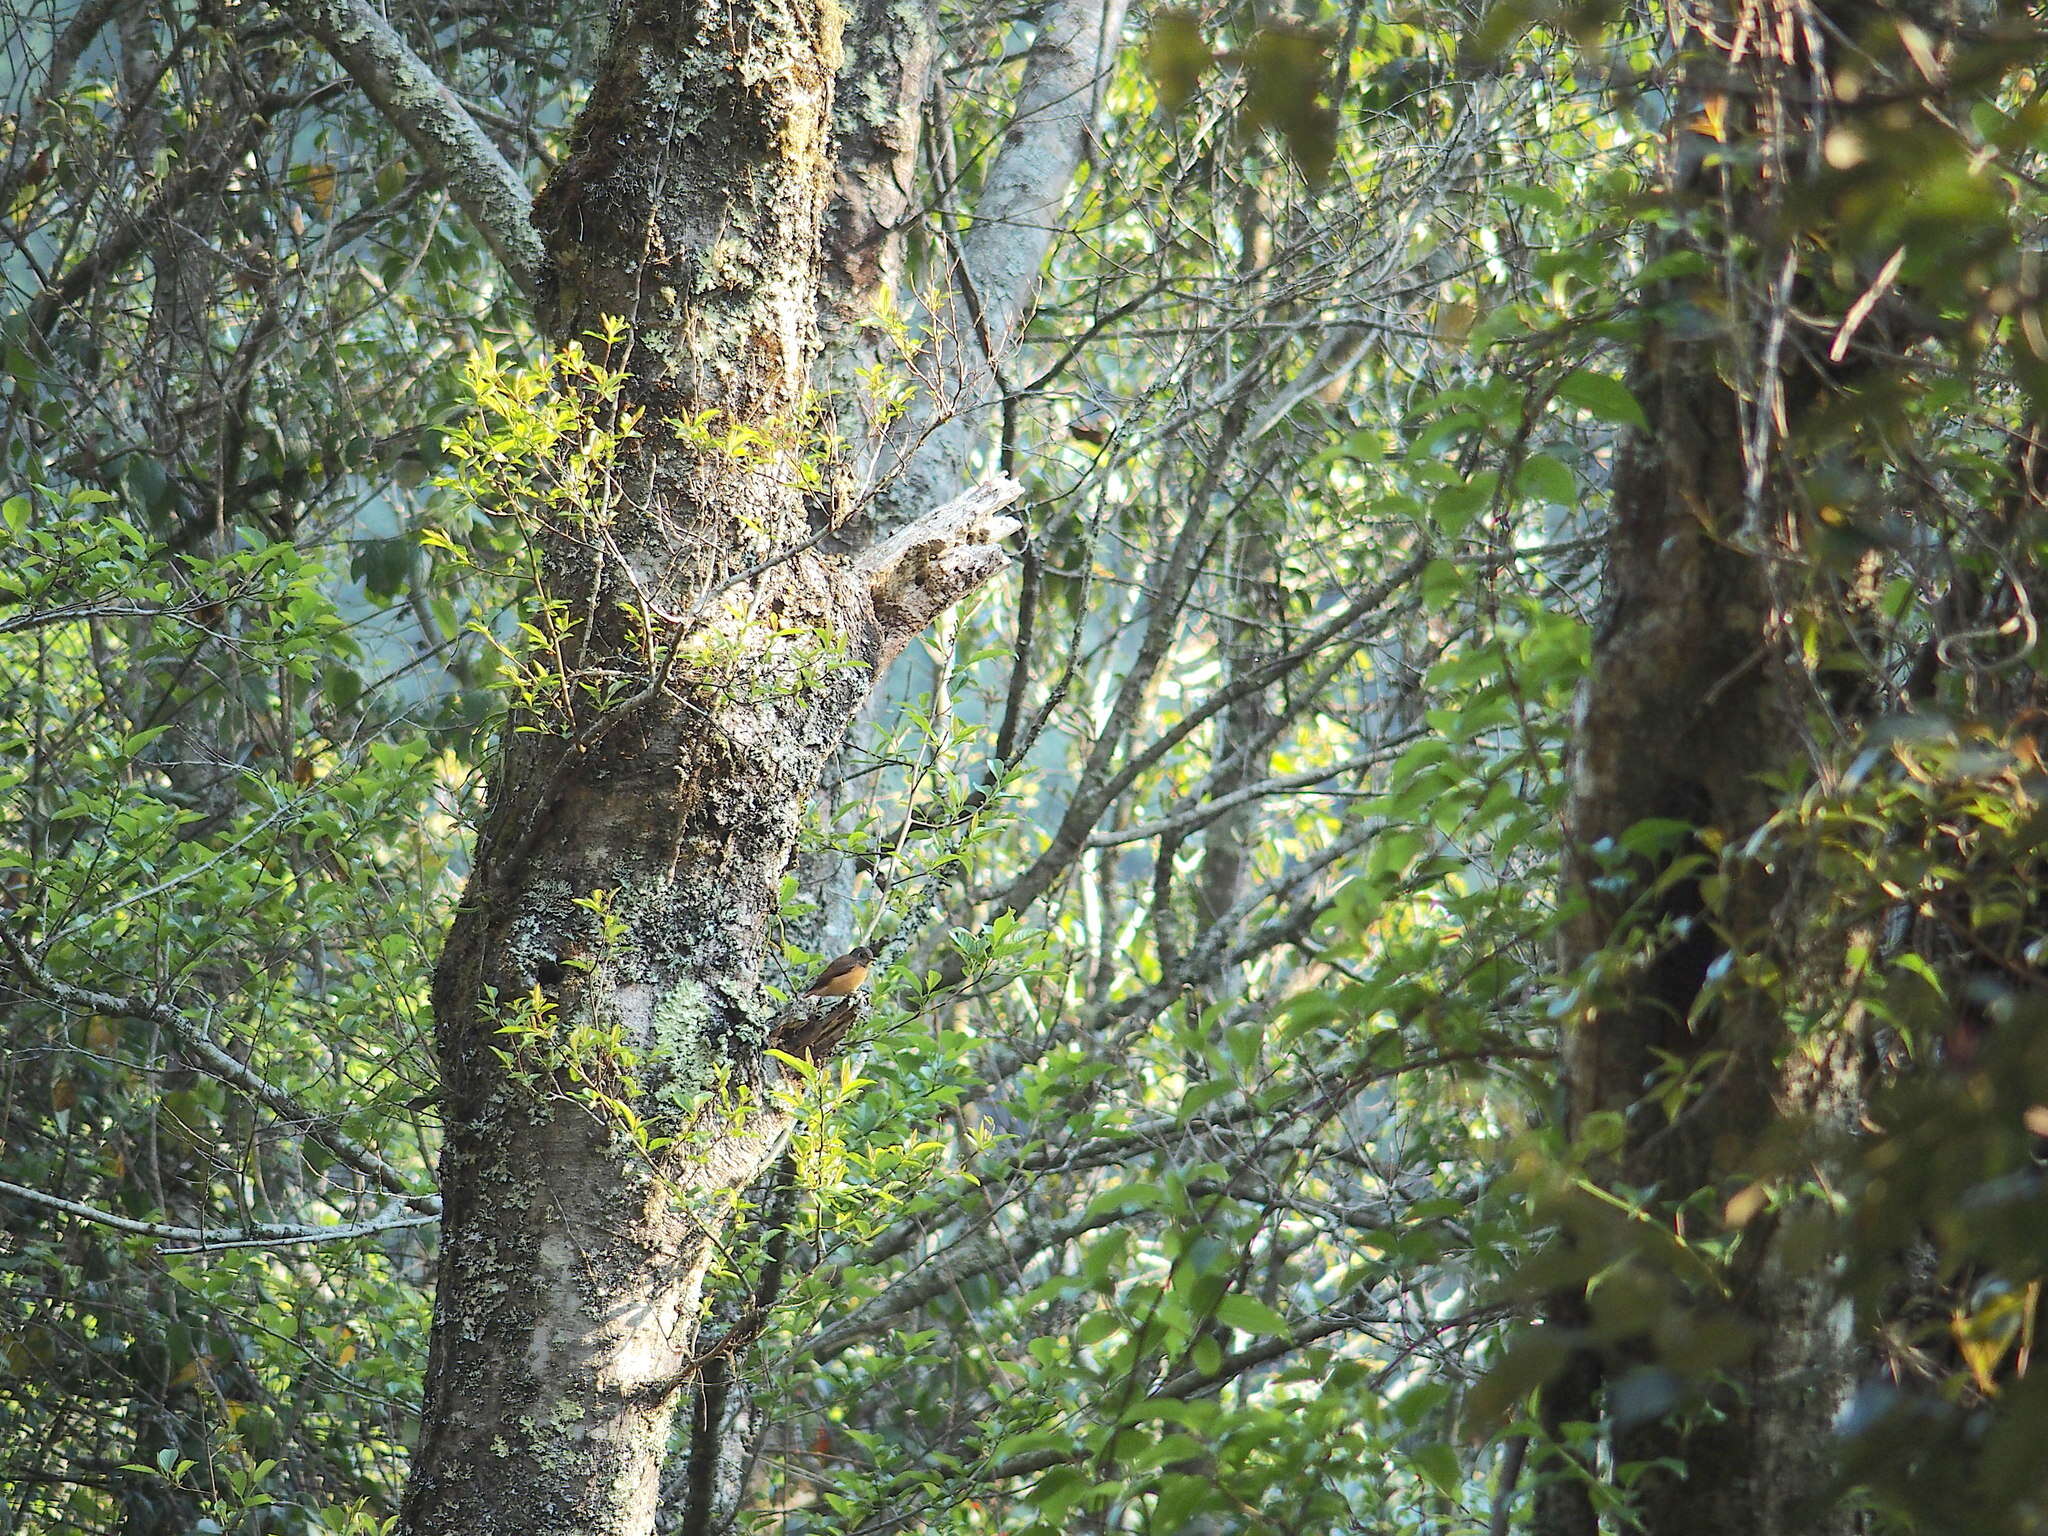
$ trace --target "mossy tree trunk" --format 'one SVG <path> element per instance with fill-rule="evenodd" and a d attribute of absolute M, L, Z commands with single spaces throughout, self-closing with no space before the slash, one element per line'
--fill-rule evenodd
<path fill-rule="evenodd" d="M 1598 640 L 1575 724 L 1568 804 L 1566 963 L 1581 998 L 1566 1044 L 1567 1124 L 1618 1203 L 1567 1199 L 1562 1223 L 1591 1292 L 1572 1287 L 1553 1307 L 1572 1352 L 1546 1403 L 1552 1426 L 1598 1420 L 1609 1433 L 1609 1468 L 1676 1462 L 1628 1480 L 1641 1529 L 1656 1536 L 1722 1529 L 1790 1536 L 1851 1528 L 1808 1505 L 1824 1484 L 1830 1424 L 1846 1395 L 1854 1363 L 1840 1299 L 1822 1272 L 1785 1258 L 1804 1153 L 1849 1119 L 1860 1096 L 1859 1050 L 1847 1031 L 1800 1038 L 1798 987 L 1829 972 L 1829 957 L 1800 932 L 1796 896 L 1778 870 L 1739 851 L 1774 811 L 1771 772 L 1796 760 L 1800 686 L 1784 659 L 1767 572 L 1773 556 L 1745 542 L 1735 400 L 1714 370 L 1659 341 L 1632 377 L 1652 425 L 1629 446 L 1616 473 L 1609 565 L 1611 615 Z M 1542 1536 L 1591 1536 L 1599 1527 L 1589 1489 L 1567 1478 L 1543 1490 Z M 1696 1244 L 1729 1238 L 1746 1224 L 1725 1264 Z M 1766 1187 L 1789 1202 L 1767 1213 L 1750 1207 Z M 1767 491 L 1774 523 L 1784 486 Z"/>
<path fill-rule="evenodd" d="M 535 205 L 548 259 L 540 280 L 543 324 L 558 343 L 580 342 L 626 379 L 615 408 L 637 421 L 589 505 L 536 517 L 544 578 L 534 623 L 554 638 L 556 710 L 525 708 L 506 733 L 469 886 L 436 975 L 434 1000 L 447 1120 L 442 1247 L 424 1425 L 403 1517 L 414 1534 L 646 1532 L 675 1404 L 691 1373 L 702 1282 L 733 1201 L 781 1149 L 791 1117 L 761 1047 L 770 1016 L 761 969 L 801 813 L 877 670 L 946 605 L 1001 568 L 1008 484 L 973 493 L 854 560 L 818 554 L 831 476 L 810 418 L 823 213 L 832 185 L 828 127 L 842 25 L 835 0 L 743 0 L 735 6 L 625 5 L 566 160 Z"/>
<path fill-rule="evenodd" d="M 1555 1189 L 1562 1284 L 1549 1305 L 1549 1334 L 1563 1363 L 1543 1393 L 1547 1429 L 1580 1447 L 1574 1474 L 1555 1461 L 1535 1498 L 1538 1536 L 1592 1536 L 1603 1528 L 1598 1480 L 1618 1487 L 1646 1536 L 1737 1530 L 1753 1536 L 1821 1536 L 1855 1529 L 1855 1516 L 1825 1503 L 1830 1433 L 1857 1364 L 1843 1299 L 1797 1236 L 1810 1212 L 1797 1191 L 1862 1103 L 1862 1052 L 1841 1006 L 1846 966 L 1794 864 L 1769 852 L 1767 826 L 1856 713 L 1799 645 L 1802 617 L 1839 626 L 1806 551 L 1816 421 L 1841 404 L 1874 355 L 1895 355 L 1913 341 L 1899 305 L 1869 307 L 1854 347 L 1830 349 L 1817 330 L 1865 285 L 1842 285 L 1808 226 L 1831 207 L 1821 144 L 1846 111 L 1813 42 L 1822 23 L 1858 34 L 1877 12 L 1773 2 L 1754 12 L 1718 6 L 1674 17 L 1677 94 L 1667 194 L 1675 229 L 1659 253 L 1704 252 L 1705 269 L 1662 286 L 1628 378 L 1646 422 L 1624 434 L 1615 457 L 1603 620 L 1574 718 L 1566 809 L 1562 960 L 1574 994 L 1565 1043 L 1565 1123 L 1582 1166 L 1607 1192 Z"/>

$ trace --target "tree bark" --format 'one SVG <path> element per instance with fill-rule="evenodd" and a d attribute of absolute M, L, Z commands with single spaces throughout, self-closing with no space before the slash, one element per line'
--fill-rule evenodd
<path fill-rule="evenodd" d="M 822 449 L 805 402 L 814 356 L 831 103 L 841 12 L 830 0 L 756 0 L 705 10 L 652 1 L 623 7 L 567 159 L 535 206 L 547 251 L 541 318 L 557 342 L 581 341 L 626 379 L 615 408 L 638 416 L 591 504 L 535 517 L 544 577 L 534 622 L 557 637 L 559 710 L 524 709 L 506 730 L 467 892 L 435 976 L 434 1002 L 448 1126 L 442 1164 L 445 1210 L 424 1428 L 403 1513 L 411 1533 L 646 1532 L 677 1394 L 690 1377 L 702 1283 L 733 1201 L 782 1148 L 792 1112 L 760 1050 L 773 1014 L 759 972 L 800 816 L 874 674 L 938 612 L 1002 567 L 1014 485 L 1002 481 L 920 518 L 899 538 L 852 561 L 816 554 L 807 495 Z"/>
<path fill-rule="evenodd" d="M 1796 1046 L 1786 1016 L 1793 976 L 1826 960 L 1799 953 L 1788 891 L 1778 875 L 1736 856 L 1715 862 L 1704 850 L 1736 848 L 1768 819 L 1774 804 L 1763 774 L 1797 754 L 1796 686 L 1785 674 L 1765 572 L 1769 557 L 1741 543 L 1743 494 L 1734 399 L 1716 371 L 1659 339 L 1633 377 L 1652 426 L 1628 445 L 1616 474 L 1609 572 L 1611 608 L 1576 715 L 1567 811 L 1565 968 L 1583 979 L 1587 999 L 1565 1042 L 1569 1127 L 1582 1135 L 1611 1115 L 1620 1144 L 1603 1176 L 1622 1191 L 1656 1191 L 1652 1219 L 1669 1229 L 1719 1229 L 1725 1201 L 1774 1169 L 1773 1128 L 1808 1122 L 1844 1123 L 1859 1099 L 1858 1053 L 1848 1037 Z M 1684 1473 L 1650 1472 L 1635 1486 L 1635 1510 L 1649 1536 L 1722 1529 L 1787 1536 L 1851 1529 L 1849 1515 L 1821 1516 L 1806 1504 L 1824 1480 L 1829 1427 L 1847 1391 L 1853 1359 L 1839 1298 L 1823 1277 L 1782 1263 L 1773 1222 L 1759 1219 L 1745 1234 L 1717 1292 L 1667 1273 L 1645 1283 L 1670 1308 L 1742 1345 L 1716 1367 L 1709 1412 L 1674 1401 L 1640 1419 L 1626 1393 L 1684 1395 L 1689 1366 L 1672 1364 L 1649 1341 L 1624 1286 L 1561 1298 L 1552 1319 L 1574 1336 L 1580 1353 L 1550 1390 L 1575 1419 L 1591 1418 L 1600 1383 L 1617 1463 L 1676 1458 Z M 1567 1481 L 1546 1488 L 1539 1532 L 1585 1536 L 1598 1527 L 1584 1489 Z M 1588 1231 L 1566 1224 L 1577 1244 L 1651 1273 L 1655 1251 L 1596 1219 Z M 1621 854 L 1633 830 L 1664 821 L 1701 829 L 1647 859 Z M 1650 1091 L 1690 1072 L 1693 1084 L 1671 1110 L 1652 1105 Z M 1644 897 L 1654 879 L 1670 881 L 1661 897 Z"/>
<path fill-rule="evenodd" d="M 1802 422 L 1856 364 L 1833 368 L 1814 346 L 1779 348 L 1800 253 L 1782 201 L 1815 173 L 1831 87 L 1806 48 L 1809 22 L 1794 0 L 1757 19 L 1683 20 L 1672 185 L 1679 207 L 1716 209 L 1719 272 L 1700 280 L 1714 295 L 1725 282 L 1752 304 L 1715 335 L 1649 326 L 1629 380 L 1647 423 L 1624 437 L 1613 474 L 1605 617 L 1574 717 L 1565 820 L 1563 963 L 1579 1001 L 1565 1040 L 1566 1123 L 1597 1178 L 1646 1219 L 1617 1218 L 1613 1205 L 1566 1196 L 1558 1211 L 1577 1275 L 1601 1280 L 1554 1296 L 1548 1316 L 1566 1359 L 1545 1390 L 1545 1429 L 1597 1421 L 1645 1536 L 1736 1530 L 1755 1536 L 1820 1536 L 1855 1529 L 1854 1515 L 1822 1504 L 1831 1428 L 1856 1364 L 1843 1302 L 1825 1275 L 1788 1258 L 1797 1200 L 1773 1214 L 1729 1214 L 1731 1196 L 1805 1174 L 1821 1128 L 1848 1126 L 1862 1097 L 1860 1053 L 1848 1029 L 1795 1034 L 1792 1015 L 1843 970 L 1801 921 L 1800 894 L 1783 865 L 1746 848 L 1780 804 L 1773 771 L 1798 771 L 1814 685 L 1798 660 L 1788 608 L 1801 586 Z M 1538 1489 L 1534 1529 L 1542 1536 L 1593 1536 L 1600 1526 L 1585 1464 Z M 1728 1234 L 1741 1231 L 1726 1262 L 1672 1259 L 1669 1239 Z"/>
<path fill-rule="evenodd" d="M 541 245 L 528 217 L 530 200 L 526 185 L 445 82 L 441 81 L 377 10 L 359 0 L 295 0 L 280 7 L 315 36 L 444 183 L 519 289 L 531 295 L 542 260 Z"/>
<path fill-rule="evenodd" d="M 884 459 L 886 474 L 873 515 L 877 528 L 889 533 L 911 515 L 956 493 L 976 438 L 986 431 L 989 410 L 1006 392 L 1003 376 L 1035 302 L 1047 257 L 1063 224 L 1060 214 L 1088 144 L 1123 24 L 1126 0 L 1049 0 L 1042 12 L 1008 130 L 986 170 L 961 232 L 945 241 L 949 283 L 925 318 L 930 355 L 925 368 L 937 387 L 920 393 L 890 437 L 898 451 Z"/>

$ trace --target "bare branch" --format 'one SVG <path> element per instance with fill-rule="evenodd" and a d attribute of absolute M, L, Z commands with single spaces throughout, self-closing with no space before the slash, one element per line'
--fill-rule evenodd
<path fill-rule="evenodd" d="M 129 602 L 75 603 L 52 609 L 21 613 L 0 620 L 0 635 L 22 633 L 62 624 L 121 618 L 153 618 L 173 617 L 190 621 L 197 614 L 215 603 L 212 598 L 201 598 L 177 606 Z"/>
<path fill-rule="evenodd" d="M 46 141 L 41 131 L 43 115 L 68 86 L 77 63 L 121 5 L 121 0 L 88 0 L 77 9 L 51 46 L 43 84 L 28 110 L 18 115 L 15 122 L 31 130 L 24 133 L 17 127 L 4 170 L 0 170 L 0 206 L 11 207 Z"/>
<path fill-rule="evenodd" d="M 1209 801 L 1200 801 L 1165 817 L 1149 822 L 1091 833 L 1085 846 L 1092 848 L 1119 846 L 1170 834 L 1187 832 L 1205 825 L 1238 806 L 1269 796 L 1313 789 L 1345 775 L 1374 766 L 1388 757 L 1398 743 L 1388 744 L 1327 766 L 1266 778 Z M 1413 738 L 1412 732 L 1399 739 L 1400 743 Z"/>
<path fill-rule="evenodd" d="M 1269 1338 L 1225 1356 L 1216 1369 L 1206 1372 L 1188 1370 L 1171 1377 L 1145 1395 L 1143 1404 L 1190 1399 L 1202 1396 L 1257 1367 L 1269 1364 L 1335 1333 L 1345 1332 L 1384 1318 L 1383 1310 L 1346 1306 L 1327 1310 L 1298 1320 L 1288 1336 Z M 979 1474 L 990 1481 L 1007 1480 L 1077 1460 L 1076 1451 L 1063 1447 L 1028 1451 L 989 1465 Z M 1449 1321 L 1455 1324 L 1494 1314 L 1500 1309 L 1482 1309 Z"/>
<path fill-rule="evenodd" d="M 528 187 L 452 91 L 377 12 L 359 0 L 283 0 L 279 7 L 314 35 L 446 185 L 518 286 L 531 298 L 535 293 L 545 257 L 541 240 L 530 220 L 532 198 Z"/>
<path fill-rule="evenodd" d="M 921 392 L 908 417 L 895 431 L 896 461 L 887 465 L 876 511 L 878 527 L 891 530 L 907 509 L 930 505 L 959 484 L 975 436 L 985 427 L 989 405 L 1008 392 L 1000 376 L 1032 310 L 1048 252 L 1064 227 L 1060 215 L 1088 142 L 1122 26 L 1126 0 L 1053 0 L 1043 9 L 1019 88 L 1014 115 L 982 177 L 963 231 L 944 242 L 952 258 L 954 290 L 936 304 L 927 324 L 934 343 L 933 372 L 945 387 Z"/>
<path fill-rule="evenodd" d="M 1019 520 L 1000 514 L 1024 494 L 1023 485 L 1005 476 L 988 481 L 926 514 L 898 532 L 860 554 L 854 569 L 867 579 L 883 636 L 878 671 L 939 614 L 1008 565 L 1010 554 L 999 542 L 1021 526 Z"/>
<path fill-rule="evenodd" d="M 915 1265 L 844 1318 L 813 1336 L 806 1352 L 815 1363 L 829 1362 L 860 1341 L 886 1331 L 893 1320 L 968 1281 L 1005 1264 L 1020 1265 L 1031 1257 L 1093 1230 L 1125 1219 L 1121 1208 L 1091 1209 L 1054 1221 L 1028 1221 L 1006 1235 L 985 1233 L 965 1238 Z"/>
<path fill-rule="evenodd" d="M 1236 699 L 1268 686 L 1327 645 L 1344 643 L 1346 636 L 1380 613 L 1393 596 L 1425 569 L 1430 554 L 1418 551 L 1289 649 L 1255 666 L 1215 693 L 1131 758 L 1117 773 L 1090 786 L 1090 779 L 1107 768 L 1108 754 L 1096 748 L 1051 843 L 1033 864 L 995 897 L 1007 911 L 1023 911 L 1050 887 L 1082 847 L 1105 809 L 1149 768 Z"/>
<path fill-rule="evenodd" d="M 169 1256 L 247 1247 L 265 1247 L 310 1242 L 327 1242 L 434 1224 L 438 1215 L 418 1212 L 399 1214 L 397 1201 L 375 1217 L 352 1223 L 330 1225 L 255 1223 L 223 1228 L 202 1228 L 128 1218 L 7 1181 L 0 1181 L 0 1193 L 117 1230 L 192 1245 L 159 1250 Z"/>

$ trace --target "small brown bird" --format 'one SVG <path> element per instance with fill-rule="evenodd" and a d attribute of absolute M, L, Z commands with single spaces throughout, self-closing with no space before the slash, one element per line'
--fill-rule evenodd
<path fill-rule="evenodd" d="M 1106 408 L 1097 407 L 1071 420 L 1067 429 L 1070 437 L 1077 441 L 1093 446 L 1101 446 L 1107 442 L 1115 429 L 1115 419 Z"/>
<path fill-rule="evenodd" d="M 858 946 L 830 963 L 802 995 L 808 997 L 845 997 L 860 988 L 865 982 L 874 958 L 873 950 L 865 946 Z"/>
<path fill-rule="evenodd" d="M 834 1056 L 861 1008 L 850 996 L 866 982 L 875 954 L 867 946 L 858 946 L 830 963 L 770 1031 L 767 1047 L 821 1064 Z M 816 1002 L 806 1003 L 804 999 L 824 1000 L 825 1007 Z"/>

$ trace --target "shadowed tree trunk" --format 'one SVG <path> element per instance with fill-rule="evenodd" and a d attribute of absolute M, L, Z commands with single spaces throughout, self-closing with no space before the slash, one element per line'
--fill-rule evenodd
<path fill-rule="evenodd" d="M 1672 349 L 1633 375 L 1652 427 L 1630 445 L 1616 474 L 1609 571 L 1612 607 L 1577 714 L 1568 808 L 1568 883 L 1578 910 L 1564 931 L 1564 962 L 1584 975 L 1587 1001 L 1566 1043 L 1570 1127 L 1599 1144 L 1619 1143 L 1604 1174 L 1621 1191 L 1652 1191 L 1652 1221 L 1679 1232 L 1721 1233 L 1725 1206 L 1749 1181 L 1776 1173 L 1773 1128 L 1816 1121 L 1843 1123 L 1858 1099 L 1858 1053 L 1849 1037 L 1797 1045 L 1786 1017 L 1787 989 L 1763 984 L 1827 962 L 1799 952 L 1784 881 L 1737 854 L 1717 862 L 1705 849 L 1734 850 L 1773 810 L 1765 772 L 1794 758 L 1798 686 L 1784 667 L 1765 572 L 1770 556 L 1744 544 L 1735 404 L 1715 373 Z M 1552 1392 L 1558 1420 L 1590 1418 L 1600 1383 L 1617 1462 L 1679 1458 L 1685 1474 L 1651 1473 L 1635 1489 L 1644 1531 L 1820 1532 L 1838 1529 L 1805 1505 L 1824 1480 L 1829 1426 L 1848 1388 L 1852 1358 L 1833 1287 L 1780 1261 L 1773 1221 L 1759 1217 L 1714 1286 L 1656 1270 L 1662 1248 L 1593 1212 L 1592 1230 L 1573 1230 L 1591 1269 L 1631 1254 L 1644 1289 L 1618 1283 L 1563 1301 L 1554 1319 L 1576 1332 L 1582 1351 Z M 1674 1361 L 1643 1337 L 1649 1296 L 1691 1318 L 1710 1347 Z M 1548 1488 L 1543 1532 L 1582 1535 L 1598 1528 L 1585 1489 L 1567 1482 Z M 1687 1376 L 1720 1373 L 1704 1402 L 1686 1402 Z"/>
<path fill-rule="evenodd" d="M 1567 1125 L 1616 1203 L 1566 1196 L 1557 1210 L 1577 1276 L 1601 1280 L 1554 1297 L 1549 1318 L 1568 1354 L 1545 1392 L 1546 1427 L 1601 1423 L 1611 1464 L 1546 1481 L 1536 1499 L 1539 1536 L 1591 1536 L 1602 1527 L 1587 1478 L 1614 1475 L 1649 1536 L 1738 1530 L 1753 1536 L 1816 1536 L 1855 1529 L 1855 1516 L 1823 1506 L 1830 1431 L 1855 1366 L 1844 1306 L 1825 1275 L 1789 1256 L 1799 1202 L 1766 1205 L 1764 1188 L 1786 1194 L 1861 1101 L 1860 1054 L 1848 1028 L 1797 1032 L 1802 1002 L 1841 987 L 1842 959 L 1801 920 L 1800 892 L 1785 865 L 1744 846 L 1782 804 L 1784 773 L 1798 774 L 1820 692 L 1800 657 L 1791 615 L 1809 581 L 1800 546 L 1806 426 L 1860 365 L 1786 329 L 1792 311 L 1820 309 L 1792 199 L 1819 199 L 1820 143 L 1840 106 L 1812 47 L 1821 15 L 1793 0 L 1739 15 L 1721 8 L 1677 17 L 1680 91 L 1674 119 L 1672 209 L 1708 235 L 1711 272 L 1665 287 L 1666 311 L 1703 313 L 1732 290 L 1725 326 L 1649 323 L 1628 382 L 1647 419 L 1619 445 L 1613 479 L 1605 614 L 1574 720 L 1566 813 L 1564 964 L 1579 998 L 1566 1041 Z M 1740 1232 L 1725 1263 L 1671 1246 Z M 1903 341 L 1897 314 L 1880 305 L 1867 322 L 1892 347 Z M 1677 236 L 1663 249 L 1701 249 L 1698 237 Z M 1859 28 L 1864 17 L 1836 13 L 1827 24 Z"/>

